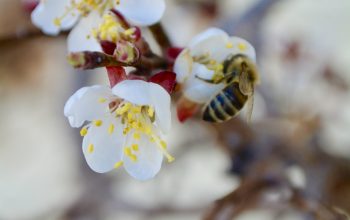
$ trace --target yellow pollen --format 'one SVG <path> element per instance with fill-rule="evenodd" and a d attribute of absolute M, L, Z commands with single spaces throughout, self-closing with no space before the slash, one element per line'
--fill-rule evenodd
<path fill-rule="evenodd" d="M 135 132 L 133 135 L 133 138 L 137 140 L 141 139 L 139 138 L 141 137 L 139 133 Z"/>
<path fill-rule="evenodd" d="M 119 168 L 124 164 L 123 161 L 118 161 L 120 162 L 116 162 L 114 165 L 114 168 L 117 169 Z"/>
<path fill-rule="evenodd" d="M 102 124 L 102 120 L 96 120 L 93 122 L 95 126 L 100 127 Z"/>
<path fill-rule="evenodd" d="M 168 163 L 170 163 L 174 161 L 175 159 L 175 158 L 169 155 L 170 156 L 167 156 Z"/>
<path fill-rule="evenodd" d="M 61 19 L 57 18 L 55 18 L 54 21 L 53 21 L 56 26 L 60 27 L 61 25 Z"/>
<path fill-rule="evenodd" d="M 88 153 L 93 153 L 94 149 L 94 145 L 93 144 L 89 144 L 87 149 Z"/>
<path fill-rule="evenodd" d="M 141 113 L 141 106 L 133 106 L 132 108 L 132 112 L 135 113 Z"/>
<path fill-rule="evenodd" d="M 123 133 L 123 135 L 125 135 L 129 133 L 130 129 L 131 128 L 128 127 L 124 128 Z"/>
<path fill-rule="evenodd" d="M 132 148 L 134 151 L 138 151 L 139 150 L 139 146 L 137 144 L 133 144 L 132 147 Z"/>
<path fill-rule="evenodd" d="M 216 68 L 217 71 L 220 71 L 224 69 L 224 68 L 223 64 L 218 64 Z"/>
<path fill-rule="evenodd" d="M 103 103 L 107 101 L 107 99 L 103 98 L 99 98 L 98 102 L 101 103 Z"/>
<path fill-rule="evenodd" d="M 114 129 L 114 124 L 110 124 L 109 128 L 108 129 L 108 133 L 111 134 L 113 133 Z"/>
<path fill-rule="evenodd" d="M 226 44 L 226 48 L 230 49 L 233 48 L 233 44 L 230 42 Z"/>
<path fill-rule="evenodd" d="M 131 103 L 126 103 L 120 107 L 118 107 L 118 109 L 116 111 L 117 115 L 121 115 L 127 112 L 131 107 Z"/>
<path fill-rule="evenodd" d="M 150 126 L 146 126 L 144 129 L 144 133 L 148 135 L 152 134 L 152 130 Z"/>
<path fill-rule="evenodd" d="M 106 9 L 108 9 L 113 8 L 115 0 L 81 0 L 77 2 L 76 0 L 70 0 L 70 5 L 66 7 L 66 9 L 63 14 L 53 20 L 53 23 L 58 26 L 61 26 L 62 20 L 66 18 L 68 15 L 75 16 L 76 16 L 76 11 L 78 11 L 80 15 L 85 16 L 86 16 L 92 11 L 98 11 L 101 16 Z"/>
<path fill-rule="evenodd" d="M 88 130 L 86 127 L 83 127 L 80 131 L 80 135 L 83 136 L 85 136 L 87 134 Z"/>
<path fill-rule="evenodd" d="M 134 162 L 138 161 L 137 160 L 137 156 L 133 154 L 128 157 Z"/>
<path fill-rule="evenodd" d="M 151 117 L 151 119 L 154 115 L 154 108 L 153 107 L 149 107 L 147 112 L 148 112 L 149 117 Z"/>
<path fill-rule="evenodd" d="M 238 47 L 241 51 L 245 51 L 247 49 L 247 45 L 243 43 L 239 43 L 238 46 Z"/>
<path fill-rule="evenodd" d="M 124 31 L 125 36 L 126 35 L 129 36 L 133 34 L 134 34 L 135 30 L 134 28 L 130 28 Z"/>
<path fill-rule="evenodd" d="M 175 159 L 176 158 L 172 157 L 166 149 L 166 143 L 158 137 L 154 135 L 152 137 L 157 144 L 158 146 L 162 151 L 164 155 L 167 159 L 169 163 L 174 161 Z"/>
<path fill-rule="evenodd" d="M 132 155 L 131 148 L 127 147 L 125 147 L 124 150 L 124 154 L 128 156 Z"/>
<path fill-rule="evenodd" d="M 137 160 L 137 156 L 134 154 L 132 152 L 130 147 L 125 147 L 124 150 L 124 154 L 130 158 L 130 160 L 132 160 L 134 162 L 138 161 Z"/>
<path fill-rule="evenodd" d="M 167 149 L 167 145 L 165 141 L 161 140 L 160 142 L 161 146 L 163 149 Z"/>
<path fill-rule="evenodd" d="M 133 119 L 133 115 L 130 111 L 127 115 L 129 121 L 131 121 Z"/>
<path fill-rule="evenodd" d="M 114 42 L 116 42 L 121 38 L 120 34 L 120 30 L 121 26 L 120 24 L 114 16 L 110 14 L 105 14 L 103 17 L 103 21 L 96 30 L 95 28 L 92 32 L 95 37 L 100 39 L 101 40 L 106 40 Z"/>

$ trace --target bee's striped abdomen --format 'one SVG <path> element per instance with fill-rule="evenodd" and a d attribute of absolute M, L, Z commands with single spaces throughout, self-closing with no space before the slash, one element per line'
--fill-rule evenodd
<path fill-rule="evenodd" d="M 241 93 L 238 83 L 234 83 L 229 85 L 217 94 L 205 107 L 203 114 L 203 120 L 211 122 L 221 122 L 229 120 L 233 117 L 242 109 L 248 98 L 248 97 Z"/>

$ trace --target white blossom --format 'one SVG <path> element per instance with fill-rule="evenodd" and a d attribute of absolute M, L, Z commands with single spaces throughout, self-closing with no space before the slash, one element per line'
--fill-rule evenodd
<path fill-rule="evenodd" d="M 71 52 L 86 50 L 90 50 L 97 51 L 101 50 L 100 46 L 95 38 L 91 37 L 93 29 L 98 29 L 100 24 L 103 22 L 103 16 L 112 9 L 118 10 L 132 25 L 145 26 L 151 25 L 159 21 L 162 17 L 165 10 L 165 4 L 164 0 L 41 0 L 39 4 L 31 14 L 32 22 L 46 34 L 51 35 L 57 35 L 63 30 L 68 30 L 75 26 L 68 37 L 68 50 Z"/>
<path fill-rule="evenodd" d="M 208 83 L 198 78 L 206 79 L 210 80 L 216 78 L 218 72 L 222 72 L 223 66 L 223 62 L 230 56 L 238 54 L 243 54 L 255 62 L 255 50 L 251 44 L 242 38 L 236 37 L 231 37 L 225 32 L 217 28 L 210 28 L 193 38 L 188 47 L 183 50 L 177 58 L 174 65 L 174 71 L 177 75 L 177 82 L 182 84 L 185 97 L 194 102 L 199 103 L 205 103 L 209 101 L 213 95 L 224 88 L 224 83 L 216 84 Z"/>
<path fill-rule="evenodd" d="M 87 162 L 91 169 L 100 173 L 104 173 L 123 166 L 128 173 L 135 178 L 141 180 L 146 180 L 152 178 L 159 172 L 164 155 L 170 163 L 174 159 L 166 150 L 167 146 L 161 135 L 169 132 L 171 124 L 170 101 L 170 96 L 164 88 L 157 84 L 140 80 L 126 80 L 119 83 L 111 89 L 110 87 L 97 85 L 95 86 L 82 88 L 69 98 L 65 106 L 64 113 L 69 120 L 71 127 L 83 127 L 80 132 L 83 137 L 83 152 Z"/>

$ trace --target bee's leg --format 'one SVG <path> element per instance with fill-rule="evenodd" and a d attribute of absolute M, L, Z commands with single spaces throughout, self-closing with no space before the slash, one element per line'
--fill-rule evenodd
<path fill-rule="evenodd" d="M 209 80 L 210 79 L 205 79 L 200 77 L 196 75 L 195 78 L 196 76 L 196 78 L 208 83 L 214 84 L 218 84 L 224 81 L 225 79 L 225 77 L 217 81 L 215 81 L 211 79 Z"/>

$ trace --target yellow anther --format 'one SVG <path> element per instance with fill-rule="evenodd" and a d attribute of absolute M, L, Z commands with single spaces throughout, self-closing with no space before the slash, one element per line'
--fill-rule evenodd
<path fill-rule="evenodd" d="M 132 154 L 128 157 L 134 162 L 138 161 L 137 160 L 137 156 L 133 154 Z"/>
<path fill-rule="evenodd" d="M 165 141 L 161 140 L 160 143 L 161 146 L 164 150 L 167 149 L 167 143 Z"/>
<path fill-rule="evenodd" d="M 59 18 L 55 18 L 54 21 L 53 21 L 56 26 L 60 27 L 61 25 L 61 19 Z"/>
<path fill-rule="evenodd" d="M 80 131 L 80 135 L 83 136 L 85 136 L 87 134 L 88 130 L 86 127 L 83 127 Z"/>
<path fill-rule="evenodd" d="M 155 112 L 153 107 L 149 107 L 148 109 L 148 113 L 149 117 L 153 117 L 154 116 L 154 112 Z"/>
<path fill-rule="evenodd" d="M 141 113 L 141 106 L 133 106 L 132 108 L 132 112 L 135 113 Z"/>
<path fill-rule="evenodd" d="M 111 134 L 113 133 L 114 129 L 114 124 L 110 124 L 109 128 L 108 129 L 108 133 Z"/>
<path fill-rule="evenodd" d="M 101 40 L 108 40 L 113 42 L 117 42 L 120 37 L 120 34 L 118 29 L 122 27 L 121 26 L 120 23 L 116 20 L 114 16 L 110 14 L 106 14 L 103 16 L 103 20 L 102 24 L 100 24 L 98 28 L 93 30 L 93 34 Z"/>
<path fill-rule="evenodd" d="M 210 60 L 209 64 L 211 65 L 215 65 L 216 64 L 216 60 Z"/>
<path fill-rule="evenodd" d="M 127 115 L 128 121 L 132 121 L 133 120 L 133 116 L 134 116 L 130 111 Z"/>
<path fill-rule="evenodd" d="M 128 156 L 132 155 L 131 148 L 127 147 L 125 147 L 124 150 L 124 154 Z"/>
<path fill-rule="evenodd" d="M 137 140 L 139 140 L 141 137 L 139 133 L 137 132 L 136 131 L 133 135 L 133 138 Z"/>
<path fill-rule="evenodd" d="M 150 126 L 146 126 L 144 129 L 144 133 L 148 135 L 151 135 L 152 134 L 152 130 Z"/>
<path fill-rule="evenodd" d="M 133 34 L 134 34 L 135 30 L 134 28 L 130 28 L 124 31 L 125 36 L 126 35 L 129 36 Z"/>
<path fill-rule="evenodd" d="M 175 158 L 169 155 L 167 157 L 168 163 L 170 163 L 174 161 L 175 159 Z"/>
<path fill-rule="evenodd" d="M 132 128 L 137 129 L 139 128 L 139 123 L 135 121 L 133 122 L 132 123 Z"/>
<path fill-rule="evenodd" d="M 107 99 L 103 98 L 99 98 L 98 102 L 101 103 L 103 103 L 107 101 Z"/>
<path fill-rule="evenodd" d="M 117 115 L 121 115 L 127 112 L 131 107 L 131 103 L 126 103 L 120 107 L 118 107 L 118 109 L 116 111 Z"/>
<path fill-rule="evenodd" d="M 233 44 L 230 42 L 229 42 L 226 44 L 226 48 L 231 49 L 229 48 L 233 48 Z"/>
<path fill-rule="evenodd" d="M 95 126 L 100 127 L 102 124 L 102 120 L 96 120 L 93 122 Z"/>
<path fill-rule="evenodd" d="M 87 149 L 88 153 L 93 153 L 94 149 L 94 145 L 93 144 L 89 144 Z"/>
<path fill-rule="evenodd" d="M 223 64 L 219 64 L 216 66 L 216 70 L 219 71 L 223 70 L 224 68 Z"/>
<path fill-rule="evenodd" d="M 124 163 L 122 162 L 124 161 L 118 161 L 120 162 L 116 162 L 114 165 L 114 168 L 117 169 L 121 167 L 121 165 L 122 167 Z"/>
<path fill-rule="evenodd" d="M 138 151 L 139 150 L 139 146 L 137 144 L 133 144 L 132 147 L 133 152 L 134 151 Z"/>
<path fill-rule="evenodd" d="M 131 128 L 127 127 L 123 129 L 123 135 L 125 135 L 129 133 L 130 129 Z"/>
<path fill-rule="evenodd" d="M 239 43 L 238 46 L 238 48 L 242 51 L 246 50 L 247 49 L 247 45 L 244 43 Z"/>

